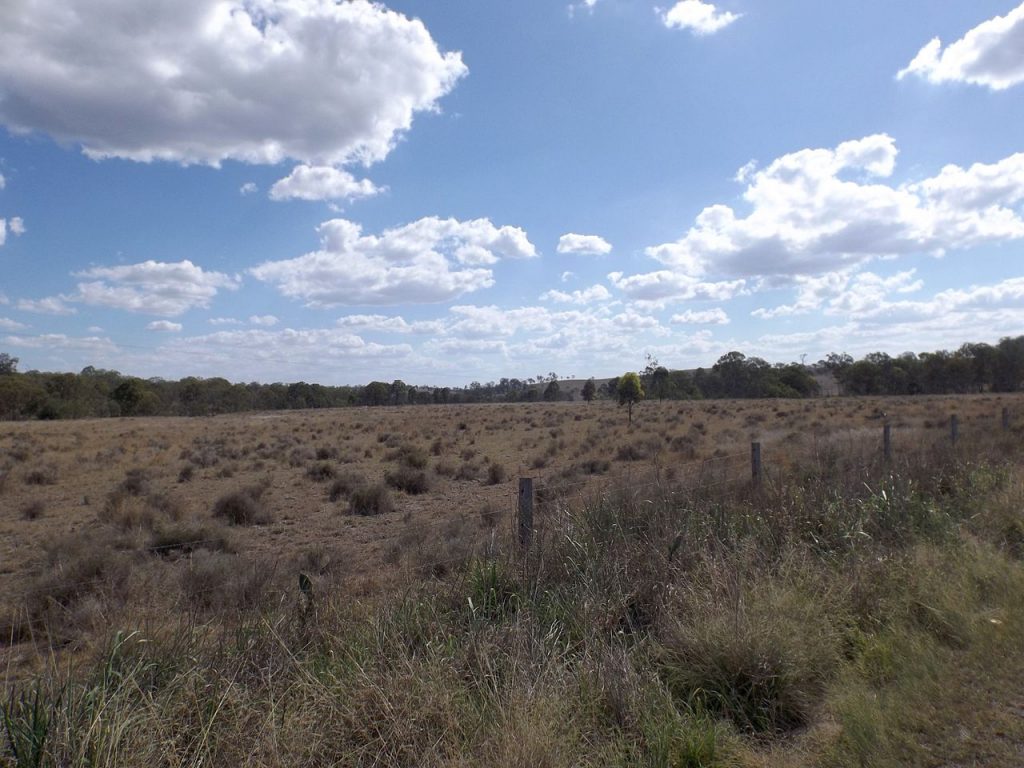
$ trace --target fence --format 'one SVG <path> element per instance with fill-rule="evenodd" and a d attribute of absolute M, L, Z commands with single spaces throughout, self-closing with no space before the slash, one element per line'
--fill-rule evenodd
<path fill-rule="evenodd" d="M 531 549 L 546 507 L 564 503 L 567 495 L 577 491 L 581 502 L 614 486 L 630 492 L 640 492 L 650 488 L 666 491 L 670 486 L 677 492 L 756 493 L 766 484 L 765 453 L 761 441 L 752 441 L 750 450 L 667 466 L 656 466 L 637 478 L 627 461 L 625 472 L 592 475 L 569 482 L 550 472 L 547 476 L 525 475 L 501 484 L 500 497 L 515 506 L 510 529 L 513 545 L 522 555 Z M 373 543 L 386 560 L 391 547 L 400 548 L 407 541 L 425 542 L 435 532 L 451 531 L 451 549 L 446 556 L 424 560 L 416 566 L 421 573 L 443 576 L 450 567 L 463 564 L 475 557 L 489 557 L 500 548 L 501 529 L 496 525 L 508 512 L 498 507 L 491 524 L 479 527 L 471 536 L 466 536 L 464 526 L 472 521 L 480 521 L 480 512 L 463 513 L 424 523 L 403 523 L 400 530 L 390 535 L 373 539 Z M 0 625 L 0 645 L 11 644 L 36 628 L 45 629 L 46 618 L 28 616 L 26 608 L 35 595 L 29 590 L 7 593 L 7 601 L 21 604 L 25 619 Z M 144 547 L 147 552 L 158 555 L 182 555 L 190 557 L 186 567 L 192 568 L 191 555 L 199 549 L 218 546 L 219 539 L 199 538 L 170 544 Z M 313 598 L 308 577 L 300 572 L 297 588 L 268 588 L 261 591 L 262 596 L 282 600 Z M 890 420 L 883 415 L 881 457 L 886 463 L 895 460 L 897 431 Z M 955 448 L 962 442 L 960 415 L 954 414 L 949 417 L 947 439 L 949 445 Z M 95 578 L 61 583 L 61 590 L 89 589 L 96 586 Z M 1007 433 L 1013 426 L 1010 409 L 1003 406 L 999 420 L 1000 428 Z M 189 590 L 188 597 L 193 598 L 222 589 L 221 585 Z"/>

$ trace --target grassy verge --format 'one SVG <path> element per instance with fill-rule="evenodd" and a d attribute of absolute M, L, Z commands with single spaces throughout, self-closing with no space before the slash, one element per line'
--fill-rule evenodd
<path fill-rule="evenodd" d="M 303 590 L 230 612 L 192 610 L 165 621 L 133 622 L 127 613 L 87 659 L 70 667 L 59 655 L 35 678 L 8 683 L 3 706 L 4 762 L 18 766 L 96 765 L 755 766 L 1019 765 L 1024 736 L 1020 693 L 1024 663 L 1024 567 L 1021 562 L 1024 500 L 1019 446 L 1009 441 L 982 454 L 922 450 L 899 465 L 884 465 L 842 454 L 806 456 L 759 491 L 734 486 L 689 493 L 668 485 L 612 490 L 579 505 L 547 502 L 534 549 L 526 559 L 492 548 L 491 556 L 468 558 L 440 579 L 413 580 L 394 598 L 367 600 Z"/>

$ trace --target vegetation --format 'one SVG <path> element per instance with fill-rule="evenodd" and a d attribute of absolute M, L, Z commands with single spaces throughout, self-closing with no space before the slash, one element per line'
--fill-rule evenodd
<path fill-rule="evenodd" d="M 827 432 L 771 453 L 772 470 L 759 490 L 745 482 L 697 484 L 634 464 L 632 482 L 604 484 L 577 501 L 555 496 L 541 502 L 532 549 L 522 553 L 487 509 L 467 529 L 448 521 L 429 552 L 418 549 L 437 521 L 411 528 L 400 542 L 412 567 L 398 588 L 372 593 L 365 582 L 329 580 L 338 560 L 321 547 L 280 571 L 238 556 L 206 529 L 180 531 L 156 517 L 164 545 L 133 550 L 130 537 L 76 535 L 53 543 L 29 592 L 29 620 L 11 633 L 22 653 L 39 643 L 41 666 L 8 678 L 0 706 L 0 765 L 280 765 L 711 766 L 809 766 L 1018 765 L 1024 730 L 1017 708 L 1024 679 L 1024 516 L 1024 450 L 1018 431 L 968 430 L 954 451 L 940 429 L 914 433 L 914 447 L 885 463 L 874 440 L 831 439 Z M 150 498 L 161 479 L 155 472 L 119 472 L 117 488 L 133 503 Z M 365 486 L 351 492 L 366 515 L 390 512 L 367 501 L 389 491 Z M 639 451 L 655 452 L 657 434 L 635 438 Z M 324 493 L 299 465 L 293 475 Z M 231 529 L 232 538 L 262 533 L 256 529 Z M 209 549 L 188 549 L 195 540 L 210 540 Z"/>
<path fill-rule="evenodd" d="M 644 391 L 638 375 L 634 372 L 630 372 L 625 374 L 618 379 L 616 390 L 618 398 L 619 406 L 626 405 L 628 413 L 628 420 L 631 425 L 632 422 L 632 408 L 634 404 L 640 401 L 644 398 Z"/>
<path fill-rule="evenodd" d="M 18 359 L 0 352 L 0 419 L 55 419 L 116 416 L 167 415 L 199 416 L 223 413 L 320 408 L 563 400 L 576 396 L 554 373 L 525 379 L 507 378 L 482 384 L 474 381 L 464 388 L 410 386 L 399 379 L 390 383 L 377 381 L 361 386 L 326 386 L 301 382 L 289 384 L 232 383 L 222 378 L 142 379 L 88 366 L 79 373 L 17 373 Z M 810 367 L 795 363 L 773 365 L 761 359 L 733 351 L 721 357 L 710 369 L 670 370 L 649 357 L 640 378 L 649 399 L 798 398 L 819 394 L 820 387 L 815 375 L 833 376 L 841 393 L 857 395 L 948 394 L 987 392 L 1016 392 L 1024 388 L 1024 337 L 1004 338 L 998 345 L 966 344 L 954 352 L 908 353 L 896 357 L 874 352 L 857 361 L 845 354 L 834 354 Z M 585 382 L 579 395 L 589 401 L 600 393 L 615 401 L 617 378 L 599 387 L 592 381 Z"/>

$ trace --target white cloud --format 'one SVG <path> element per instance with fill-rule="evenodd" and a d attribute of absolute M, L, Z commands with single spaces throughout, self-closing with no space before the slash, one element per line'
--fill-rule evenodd
<path fill-rule="evenodd" d="M 583 305 L 610 299 L 612 294 L 602 285 L 594 285 L 589 288 L 567 292 L 556 290 L 549 290 L 540 296 L 540 300 Z"/>
<path fill-rule="evenodd" d="M 709 325 L 724 325 L 729 324 L 730 319 L 724 310 L 720 308 L 713 308 L 715 309 L 699 311 L 689 310 L 676 314 L 671 317 L 671 323 L 676 324 Z"/>
<path fill-rule="evenodd" d="M 4 176 L 0 173 L 0 190 L 4 189 L 6 185 L 6 181 Z"/>
<path fill-rule="evenodd" d="M 341 317 L 335 322 L 339 327 L 352 328 L 373 332 L 406 333 L 440 333 L 444 328 L 444 323 L 440 321 L 418 321 L 410 323 L 400 316 L 394 316 L 358 314 Z"/>
<path fill-rule="evenodd" d="M 258 191 L 258 186 L 253 182 L 245 182 L 239 189 L 239 193 L 243 196 L 251 195 Z"/>
<path fill-rule="evenodd" d="M 969 31 L 960 39 L 943 49 L 941 40 L 936 37 L 923 47 L 907 67 L 897 74 L 898 80 L 913 74 L 932 83 L 961 82 L 985 86 L 995 90 L 1002 90 L 1024 82 L 1024 3 L 1004 16 L 998 16 L 982 23 Z"/>
<path fill-rule="evenodd" d="M 557 253 L 565 254 L 606 255 L 612 251 L 612 245 L 603 238 L 595 235 L 584 235 L 572 233 L 567 233 L 560 237 L 557 247 Z"/>
<path fill-rule="evenodd" d="M 719 10 L 714 4 L 703 2 L 699 0 L 680 0 L 672 8 L 660 14 L 664 25 L 669 28 L 687 29 L 697 35 L 709 35 L 719 31 L 741 18 L 742 14 L 738 14 Z"/>
<path fill-rule="evenodd" d="M 669 270 L 660 270 L 655 272 L 626 277 L 620 272 L 609 273 L 608 278 L 616 288 L 626 294 L 631 300 L 655 304 L 673 301 L 699 299 L 726 300 L 747 292 L 747 283 L 744 279 L 715 282 L 707 282 L 694 277 Z"/>
<path fill-rule="evenodd" d="M 966 169 L 950 164 L 935 177 L 894 186 L 882 182 L 894 172 L 897 150 L 893 138 L 883 134 L 844 143 L 832 149 L 807 149 L 783 156 L 750 176 L 744 196 L 752 211 L 744 218 L 725 204 L 705 208 L 681 240 L 647 248 L 646 253 L 681 275 L 696 276 L 712 271 L 728 277 L 787 276 L 835 271 L 877 258 L 915 253 L 932 253 L 1024 237 L 1024 221 L 1018 208 L 1024 197 L 1024 152 L 991 164 L 978 163 Z"/>
<path fill-rule="evenodd" d="M 154 321 L 147 324 L 146 329 L 150 331 L 163 332 L 181 332 L 184 326 L 180 323 L 172 322 L 164 320 Z"/>
<path fill-rule="evenodd" d="M 126 3 L 19 3 L 8 7 L 0 33 L 0 121 L 16 133 L 43 132 L 62 142 L 80 143 L 89 156 L 215 164 L 227 159 L 256 163 L 275 163 L 287 158 L 322 165 L 383 160 L 418 112 L 435 110 L 439 101 L 467 71 L 459 53 L 441 53 L 423 23 L 366 0 L 209 0 L 136 0 Z"/>
<path fill-rule="evenodd" d="M 0 329 L 8 331 L 19 331 L 28 328 L 27 325 L 5 317 L 0 317 Z"/>
<path fill-rule="evenodd" d="M 17 236 L 23 235 L 26 230 L 22 218 L 18 217 L 12 217 L 8 222 L 11 233 Z"/>
<path fill-rule="evenodd" d="M 36 336 L 7 336 L 2 339 L 3 344 L 14 347 L 29 349 L 75 350 L 93 353 L 111 353 L 117 351 L 117 347 L 110 339 L 97 337 L 71 337 L 64 334 L 43 334 Z"/>
<path fill-rule="evenodd" d="M 68 306 L 66 303 L 69 297 L 61 296 L 53 296 L 36 300 L 28 299 L 22 299 L 17 302 L 16 306 L 19 310 L 41 314 L 45 314 L 63 316 L 75 314 L 78 311 L 73 307 Z"/>
<path fill-rule="evenodd" d="M 239 284 L 239 279 L 217 272 L 205 271 L 188 260 L 173 263 L 159 262 L 150 260 L 142 263 L 109 267 L 97 267 L 77 273 L 76 277 L 96 279 L 78 284 L 75 300 L 91 305 L 107 306 L 128 311 L 161 316 L 175 316 L 197 307 L 205 308 L 221 289 L 235 290 Z"/>
<path fill-rule="evenodd" d="M 208 324 L 215 326 L 238 326 L 243 324 L 242 321 L 235 318 L 219 317 L 208 318 Z"/>
<path fill-rule="evenodd" d="M 916 270 L 903 271 L 888 277 L 883 277 L 871 272 L 856 272 L 853 268 L 817 276 L 798 275 L 793 279 L 798 293 L 795 303 L 771 308 L 759 308 L 750 313 L 755 317 L 763 319 L 800 315 L 819 310 L 824 306 L 826 315 L 851 314 L 861 308 L 881 303 L 890 293 L 904 294 L 919 291 L 923 286 L 923 281 L 915 278 Z"/>
<path fill-rule="evenodd" d="M 564 271 L 560 277 L 560 281 L 564 283 L 575 277 L 575 273 L 568 271 Z"/>
<path fill-rule="evenodd" d="M 367 179 L 357 180 L 354 176 L 346 171 L 327 166 L 312 167 L 307 165 L 300 165 L 295 167 L 288 176 L 274 183 L 269 194 L 270 198 L 278 201 L 294 199 L 313 201 L 340 199 L 349 200 L 373 196 L 382 191 Z"/>
<path fill-rule="evenodd" d="M 279 320 L 276 316 L 267 314 L 261 316 L 253 315 L 249 317 L 249 324 L 265 327 L 272 327 L 278 324 Z"/>
<path fill-rule="evenodd" d="M 359 224 L 343 219 L 334 219 L 320 224 L 321 249 L 293 259 L 264 263 L 249 271 L 257 279 L 274 284 L 286 296 L 302 300 L 313 307 L 330 307 L 342 305 L 377 305 L 442 302 L 493 285 L 493 272 L 486 268 L 505 258 L 533 258 L 538 254 L 522 229 L 509 226 L 495 227 L 487 218 L 465 221 L 428 217 L 375 235 L 363 235 Z"/>

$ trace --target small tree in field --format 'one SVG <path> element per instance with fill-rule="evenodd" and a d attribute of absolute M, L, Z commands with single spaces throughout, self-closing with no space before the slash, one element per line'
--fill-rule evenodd
<path fill-rule="evenodd" d="M 581 394 L 584 400 L 589 403 L 593 400 L 596 394 L 596 386 L 593 378 L 590 378 L 583 386 Z"/>
<path fill-rule="evenodd" d="M 644 398 L 644 392 L 638 375 L 634 372 L 628 372 L 618 379 L 617 392 L 620 406 L 627 405 L 629 423 L 631 424 L 632 408 L 634 403 L 638 402 Z"/>

